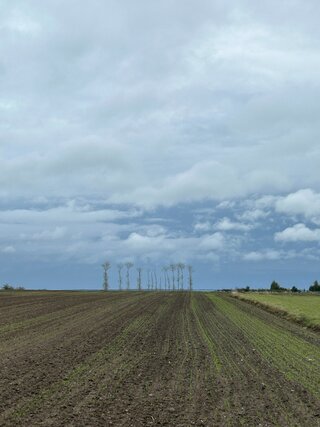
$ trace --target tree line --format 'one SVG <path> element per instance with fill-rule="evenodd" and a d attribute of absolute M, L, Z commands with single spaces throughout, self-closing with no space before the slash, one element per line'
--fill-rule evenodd
<path fill-rule="evenodd" d="M 119 291 L 135 289 L 141 291 L 141 290 L 156 291 L 174 291 L 193 290 L 193 269 L 191 265 L 186 265 L 181 262 L 160 267 L 149 267 L 143 268 L 139 266 L 136 267 L 135 284 L 132 281 L 132 270 L 134 266 L 133 262 L 117 263 L 116 265 L 117 271 L 117 285 Z M 103 271 L 103 290 L 108 291 L 110 288 L 109 275 L 109 271 L 111 268 L 111 264 L 109 261 L 105 261 L 102 265 Z"/>
<path fill-rule="evenodd" d="M 295 293 L 300 292 L 302 292 L 296 286 L 292 286 L 292 288 L 290 289 L 285 288 L 280 285 L 275 281 L 273 281 L 270 286 L 270 291 L 277 292 L 286 291 L 290 291 Z M 309 286 L 309 291 L 312 292 L 320 292 L 320 286 L 317 280 L 312 283 L 314 284 Z"/>
<path fill-rule="evenodd" d="M 247 286 L 243 288 L 237 288 L 235 289 L 239 292 L 261 292 L 265 291 L 265 292 L 269 291 L 274 292 L 289 292 L 298 293 L 303 292 L 295 286 L 293 286 L 289 288 L 282 287 L 279 283 L 274 280 L 273 280 L 269 288 L 252 289 L 248 286 Z M 309 292 L 320 292 L 320 285 L 316 279 L 313 284 L 309 286 Z M 228 291 L 225 288 L 224 291 Z"/>

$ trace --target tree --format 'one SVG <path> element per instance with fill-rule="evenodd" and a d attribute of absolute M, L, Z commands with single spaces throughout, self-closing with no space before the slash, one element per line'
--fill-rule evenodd
<path fill-rule="evenodd" d="M 120 263 L 117 265 L 118 269 L 118 281 L 119 289 L 121 292 L 122 288 L 122 273 L 123 265 L 124 264 Z"/>
<path fill-rule="evenodd" d="M 314 292 L 320 292 L 320 286 L 317 280 L 314 283 L 314 284 L 309 287 L 309 291 Z"/>
<path fill-rule="evenodd" d="M 157 292 L 158 286 L 158 281 L 157 272 L 155 268 L 153 272 L 154 280 L 155 289 Z"/>
<path fill-rule="evenodd" d="M 139 267 L 137 269 L 138 276 L 137 277 L 137 287 L 140 292 L 142 288 L 142 269 L 143 268 Z"/>
<path fill-rule="evenodd" d="M 170 272 L 170 266 L 166 266 L 165 269 L 165 275 L 167 279 L 167 289 L 169 292 L 171 288 L 170 279 L 169 270 Z"/>
<path fill-rule="evenodd" d="M 179 263 L 175 264 L 175 268 L 177 273 L 177 289 L 179 292 L 180 288 L 180 273 L 179 264 L 177 264 Z"/>
<path fill-rule="evenodd" d="M 185 264 L 180 262 L 180 263 L 177 264 L 178 272 L 180 272 L 180 278 L 179 282 L 181 285 L 180 287 L 182 291 L 184 288 L 184 274 Z"/>
<path fill-rule="evenodd" d="M 14 290 L 14 287 L 8 284 L 4 284 L 2 287 L 4 291 L 10 291 Z"/>
<path fill-rule="evenodd" d="M 280 291 L 281 289 L 280 285 L 275 281 L 273 281 L 270 286 L 270 291 Z"/>
<path fill-rule="evenodd" d="M 166 267 L 162 267 L 162 270 L 164 278 L 164 289 L 166 292 L 167 288 L 167 278 L 166 271 Z"/>
<path fill-rule="evenodd" d="M 130 288 L 130 270 L 133 266 L 133 263 L 131 262 L 127 262 L 126 264 L 125 262 L 126 272 L 126 280 L 127 290 L 131 289 Z"/>
<path fill-rule="evenodd" d="M 175 291 L 175 274 L 176 266 L 175 264 L 171 264 L 170 267 L 172 274 L 172 290 Z"/>
<path fill-rule="evenodd" d="M 292 286 L 291 291 L 291 292 L 298 293 L 296 292 L 301 292 L 296 286 Z"/>
<path fill-rule="evenodd" d="M 189 265 L 187 266 L 189 277 L 188 276 L 189 288 L 190 293 L 193 289 L 193 279 L 192 275 L 193 273 L 193 269 L 191 265 Z"/>
<path fill-rule="evenodd" d="M 106 261 L 105 262 L 102 266 L 104 271 L 103 276 L 104 274 L 103 287 L 104 291 L 108 291 L 109 287 L 108 272 L 108 271 L 111 267 L 111 266 L 110 262 Z"/>

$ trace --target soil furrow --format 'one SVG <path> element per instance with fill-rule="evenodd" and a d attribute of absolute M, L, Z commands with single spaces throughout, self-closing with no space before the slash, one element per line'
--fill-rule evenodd
<path fill-rule="evenodd" d="M 320 373 L 318 360 L 320 345 L 317 334 L 305 330 L 298 325 L 289 325 L 286 321 L 240 301 L 218 294 L 208 295 L 200 293 L 177 292 L 67 293 L 22 293 L 18 295 L 2 295 L 0 301 L 0 425 L 6 427 L 41 426 L 68 427 L 97 426 L 163 426 L 186 427 L 192 426 L 223 427 L 253 426 L 270 427 L 320 427 Z"/>

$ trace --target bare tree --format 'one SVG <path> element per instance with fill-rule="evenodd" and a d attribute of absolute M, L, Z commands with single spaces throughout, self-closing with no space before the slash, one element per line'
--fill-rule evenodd
<path fill-rule="evenodd" d="M 177 266 L 180 273 L 180 278 L 181 290 L 185 289 L 184 288 L 184 274 L 185 264 L 181 263 L 177 263 L 179 264 Z"/>
<path fill-rule="evenodd" d="M 162 267 L 162 271 L 164 276 L 164 290 L 167 291 L 167 285 L 168 287 L 167 280 L 166 267 Z"/>
<path fill-rule="evenodd" d="M 175 291 L 175 274 L 176 266 L 175 264 L 171 264 L 170 267 L 172 274 L 172 290 Z"/>
<path fill-rule="evenodd" d="M 122 273 L 123 265 L 124 264 L 120 263 L 117 265 L 118 271 L 118 281 L 119 289 L 121 292 L 122 288 Z"/>
<path fill-rule="evenodd" d="M 169 273 L 170 269 L 170 266 L 166 266 L 165 268 L 165 272 L 167 279 L 167 287 L 170 292 L 171 285 L 170 282 L 170 277 Z"/>
<path fill-rule="evenodd" d="M 179 264 L 177 264 L 179 263 L 175 264 L 175 268 L 177 272 L 177 289 L 179 292 L 180 288 L 180 273 Z"/>
<path fill-rule="evenodd" d="M 111 266 L 110 262 L 106 261 L 102 265 L 104 271 L 103 274 L 103 287 L 104 291 L 108 291 L 109 289 L 108 271 L 111 267 Z"/>
<path fill-rule="evenodd" d="M 192 278 L 193 269 L 191 265 L 188 265 L 187 267 L 189 275 L 188 279 L 189 283 L 189 291 L 191 292 L 193 289 L 193 276 Z"/>
<path fill-rule="evenodd" d="M 158 287 L 158 283 L 157 272 L 155 268 L 153 271 L 154 279 L 155 289 L 157 292 Z"/>
<path fill-rule="evenodd" d="M 138 274 L 137 279 L 137 287 L 140 292 L 142 288 L 142 268 L 140 267 L 136 269 Z"/>
<path fill-rule="evenodd" d="M 148 268 L 147 273 L 147 289 L 150 290 L 151 283 L 150 278 L 150 271 Z"/>
<path fill-rule="evenodd" d="M 130 270 L 133 266 L 133 263 L 131 262 L 127 262 L 126 264 L 125 262 L 126 272 L 126 280 L 127 290 L 131 289 L 130 288 Z"/>

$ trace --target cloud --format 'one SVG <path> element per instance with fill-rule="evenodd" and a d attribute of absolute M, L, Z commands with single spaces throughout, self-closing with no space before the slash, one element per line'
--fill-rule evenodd
<path fill-rule="evenodd" d="M 267 249 L 263 250 L 257 251 L 252 251 L 244 254 L 242 258 L 243 260 L 248 261 L 258 262 L 263 261 L 273 261 L 288 260 L 299 257 L 303 257 L 307 255 L 308 254 L 297 254 L 295 250 L 287 251 L 281 251 L 274 249 Z"/>
<path fill-rule="evenodd" d="M 255 223 L 256 221 L 265 219 L 266 217 L 270 215 L 270 211 L 266 211 L 261 209 L 254 209 L 250 210 L 246 210 L 243 212 L 239 214 L 239 213 L 236 215 L 237 219 L 241 220 L 242 221 L 246 221 Z"/>
<path fill-rule="evenodd" d="M 204 222 L 198 222 L 194 225 L 194 229 L 195 231 L 206 232 L 210 231 L 213 228 L 211 223 L 208 221 Z"/>
<path fill-rule="evenodd" d="M 225 217 L 218 221 L 214 226 L 215 229 L 222 231 L 248 231 L 252 229 L 252 225 L 245 224 L 240 222 L 234 222 L 229 219 L 230 218 Z"/>
<path fill-rule="evenodd" d="M 65 204 L 45 209 L 16 209 L 0 211 L 0 224 L 55 224 L 78 223 L 106 222 L 137 217 L 142 214 L 138 209 L 124 210 L 98 208 L 86 203 L 79 203 L 75 200 L 71 200 Z"/>
<path fill-rule="evenodd" d="M 194 226 L 194 230 L 200 232 L 206 232 L 214 230 L 221 231 L 248 231 L 252 229 L 252 225 L 245 224 L 240 222 L 237 222 L 233 221 L 226 217 L 222 218 L 217 222 L 213 224 L 212 223 L 208 221 L 202 222 L 197 222 Z"/>
<path fill-rule="evenodd" d="M 94 0 L 90 2 L 19 0 L 3 2 L 0 12 L 0 144 L 0 244 L 2 248 L 14 248 L 20 259 L 42 260 L 99 263 L 105 256 L 113 259 L 127 257 L 182 258 L 230 266 L 230 260 L 242 260 L 243 256 L 263 259 L 267 262 L 287 255 L 270 246 L 286 241 L 305 243 L 315 242 L 320 222 L 319 143 L 319 48 L 318 1 L 310 0 L 307 8 L 302 0 L 278 2 L 271 0 L 262 4 L 252 0 L 211 1 L 182 0 L 153 2 L 142 0 L 138 3 Z"/>
<path fill-rule="evenodd" d="M 207 234 L 197 237 L 184 236 L 178 237 L 173 235 L 167 234 L 152 236 L 136 232 L 132 232 L 126 239 L 114 241 L 114 251 L 124 258 L 131 256 L 135 259 L 139 259 L 145 262 L 149 259 L 158 261 L 162 260 L 166 262 L 181 260 L 187 262 L 193 259 L 208 259 L 209 256 L 212 259 L 217 259 L 233 244 L 227 241 L 221 233 Z"/>
<path fill-rule="evenodd" d="M 301 241 L 310 242 L 320 242 L 320 229 L 311 229 L 305 226 L 305 224 L 300 223 L 293 226 L 294 227 L 289 227 L 284 230 L 280 232 L 275 233 L 274 237 L 275 241 L 280 242 L 297 242 Z"/>
<path fill-rule="evenodd" d="M 14 198 L 42 196 L 75 198 L 95 196 L 111 202 L 151 207 L 197 201 L 232 199 L 257 194 L 276 194 L 296 191 L 303 187 L 319 190 L 317 160 L 319 153 L 316 136 L 319 132 L 317 96 L 319 62 L 317 32 L 311 11 L 306 13 L 303 2 L 298 1 L 286 25 L 280 25 L 279 16 L 286 16 L 286 6 L 277 7 L 279 17 L 273 13 L 274 2 L 258 9 L 253 2 L 232 2 L 227 6 L 219 2 L 203 1 L 200 6 L 194 1 L 156 4 L 143 1 L 138 8 L 111 1 L 104 3 L 95 0 L 91 7 L 73 1 L 66 5 L 60 1 L 40 5 L 33 0 L 13 5 L 8 2 L 3 6 L 0 18 L 1 38 L 0 56 L 1 92 L 0 106 L 4 125 L 0 130 L 3 162 L 0 174 L 1 196 Z"/>
<path fill-rule="evenodd" d="M 16 252 L 15 248 L 12 246 L 8 246 L 1 248 L 1 252 L 5 254 L 12 254 Z"/>
<path fill-rule="evenodd" d="M 290 215 L 302 215 L 308 218 L 320 217 L 320 194 L 311 189 L 302 189 L 281 198 L 276 202 L 275 207 L 277 212 L 284 213 Z"/>
<path fill-rule="evenodd" d="M 24 238 L 37 241 L 42 240 L 56 240 L 64 238 L 66 235 L 66 228 L 64 227 L 55 227 L 54 229 L 48 230 L 43 230 L 39 232 L 37 232 L 29 236 L 23 235 L 22 233 L 21 237 Z"/>

